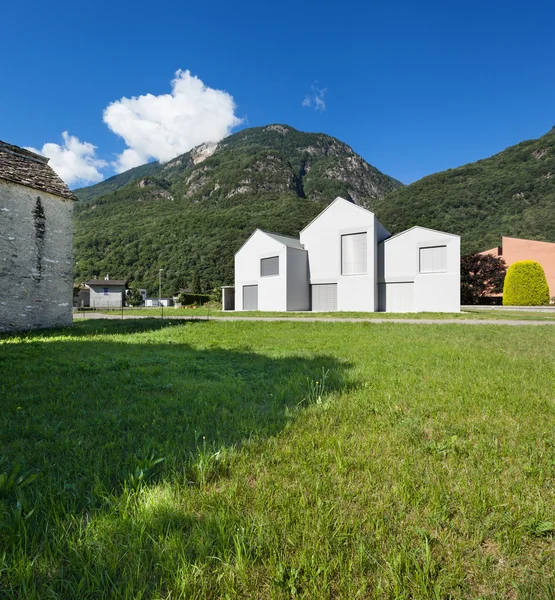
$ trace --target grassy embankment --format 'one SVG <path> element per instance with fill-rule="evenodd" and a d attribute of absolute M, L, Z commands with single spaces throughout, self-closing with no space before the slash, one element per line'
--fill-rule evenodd
<path fill-rule="evenodd" d="M 185 323 L 144 320 L 137 322 L 87 321 L 67 330 L 0 336 L 1 442 L 4 459 L 0 467 L 0 597 L 13 598 L 448 598 L 553 598 L 555 561 L 555 331 L 551 328 L 482 327 L 295 323 L 213 322 Z"/>

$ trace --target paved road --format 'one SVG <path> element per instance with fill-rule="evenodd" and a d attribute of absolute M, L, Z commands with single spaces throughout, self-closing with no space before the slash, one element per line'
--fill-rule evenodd
<path fill-rule="evenodd" d="M 544 325 L 551 326 L 555 325 L 555 320 L 551 320 L 483 319 L 478 320 L 470 319 L 422 319 L 400 318 L 391 319 L 373 318 L 330 318 L 308 317 L 232 317 L 210 316 L 210 320 L 227 321 L 252 321 L 275 322 L 328 322 L 371 323 L 375 324 L 394 323 L 433 325 L 455 324 L 470 325 L 486 325 L 535 326 Z M 74 318 L 113 319 L 129 319 L 162 318 L 160 317 L 131 315 L 92 313 L 74 313 Z M 169 320 L 207 320 L 208 317 L 170 316 L 163 317 Z"/>

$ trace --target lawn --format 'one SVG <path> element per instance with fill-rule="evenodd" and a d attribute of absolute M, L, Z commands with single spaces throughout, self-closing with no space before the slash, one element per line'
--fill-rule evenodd
<path fill-rule="evenodd" d="M 403 319 L 431 319 L 444 320 L 448 319 L 469 320 L 536 320 L 555 321 L 555 312 L 535 311 L 497 311 L 493 310 L 483 311 L 469 309 L 463 312 L 455 313 L 395 313 L 373 312 L 320 312 L 302 311 L 298 312 L 230 311 L 223 312 L 219 309 L 208 309 L 204 307 L 194 308 L 163 308 L 163 317 L 202 318 L 208 317 L 213 318 L 223 317 L 228 318 L 260 317 L 283 318 L 289 318 L 372 319 L 388 320 Z M 131 316 L 154 317 L 162 317 L 162 308 L 139 308 L 135 309 L 125 308 L 123 310 L 99 311 L 106 314 Z M 87 316 L 87 311 L 80 312 L 75 308 L 77 314 Z"/>
<path fill-rule="evenodd" d="M 1 441 L 0 488 L 0 598 L 138 598 L 142 599 L 211 598 L 554 598 L 555 592 L 555 328 L 535 327 L 339 323 L 176 321 L 148 319 L 132 321 L 83 320 L 70 329 L 0 336 Z"/>

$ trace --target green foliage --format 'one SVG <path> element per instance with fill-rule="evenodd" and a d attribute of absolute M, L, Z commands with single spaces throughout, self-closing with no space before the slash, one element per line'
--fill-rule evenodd
<path fill-rule="evenodd" d="M 163 165 L 152 163 L 124 173 L 92 187 L 78 190 L 78 197 L 85 199 L 75 205 L 75 281 L 84 281 L 101 272 L 115 273 L 137 287 L 146 288 L 149 295 L 158 294 L 158 268 L 164 268 L 163 296 L 172 295 L 180 288 L 191 287 L 197 294 L 233 282 L 233 255 L 256 228 L 294 236 L 340 193 L 371 209 L 377 200 L 402 184 L 381 173 L 355 154 L 345 143 L 326 135 L 303 133 L 289 127 L 277 125 L 244 130 L 223 140 L 213 155 L 200 162 L 195 159 L 195 149 Z"/>
<path fill-rule="evenodd" d="M 199 294 L 184 292 L 180 292 L 177 297 L 177 302 L 178 302 L 185 306 L 196 304 L 202 305 L 210 300 L 210 294 Z"/>
<path fill-rule="evenodd" d="M 428 227 L 461 235 L 461 249 L 463 254 L 479 252 L 499 245 L 501 235 L 555 242 L 555 128 L 542 137 L 515 145 L 492 157 L 426 177 L 406 187 L 396 190 L 377 203 L 375 213 L 391 232 L 395 233 L 416 225 Z"/>
<path fill-rule="evenodd" d="M 133 307 L 139 306 L 143 304 L 143 298 L 140 291 L 136 288 L 131 287 L 126 290 L 126 305 Z"/>
<path fill-rule="evenodd" d="M 529 260 L 514 262 L 508 269 L 504 284 L 503 293 L 503 305 L 510 306 L 540 306 L 549 304 L 549 289 L 543 268 L 540 264 L 535 261 Z"/>
<path fill-rule="evenodd" d="M 461 305 L 470 305 L 483 303 L 484 299 L 489 296 L 503 292 L 503 284 L 506 272 L 506 267 L 505 262 L 502 258 L 487 254 L 464 255 L 461 259 L 460 278 L 461 276 Z"/>

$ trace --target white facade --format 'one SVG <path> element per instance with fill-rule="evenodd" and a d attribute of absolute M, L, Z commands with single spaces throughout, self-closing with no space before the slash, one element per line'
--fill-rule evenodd
<path fill-rule="evenodd" d="M 378 273 L 379 291 L 379 310 L 387 312 L 458 312 L 460 308 L 460 236 L 416 226 L 386 240 L 379 245 L 379 269 Z"/>
<path fill-rule="evenodd" d="M 298 239 L 256 230 L 242 247 L 235 255 L 235 310 L 259 310 L 266 311 L 309 310 L 308 256 Z"/>
<path fill-rule="evenodd" d="M 371 212 L 339 197 L 307 226 L 300 233 L 300 241 L 309 251 L 310 284 L 315 285 L 336 284 L 337 310 L 373 312 L 377 310 L 377 244 L 388 237 L 389 233 Z M 353 250 L 361 252 L 365 255 L 352 268 L 346 269 L 345 255 L 355 244 L 350 242 L 358 234 L 365 234 L 366 244 L 362 239 Z"/>
<path fill-rule="evenodd" d="M 300 233 L 300 240 L 256 230 L 235 256 L 235 310 L 290 311 L 319 311 L 456 312 L 460 310 L 460 237 L 416 226 L 392 237 L 372 212 L 338 197 Z"/>

